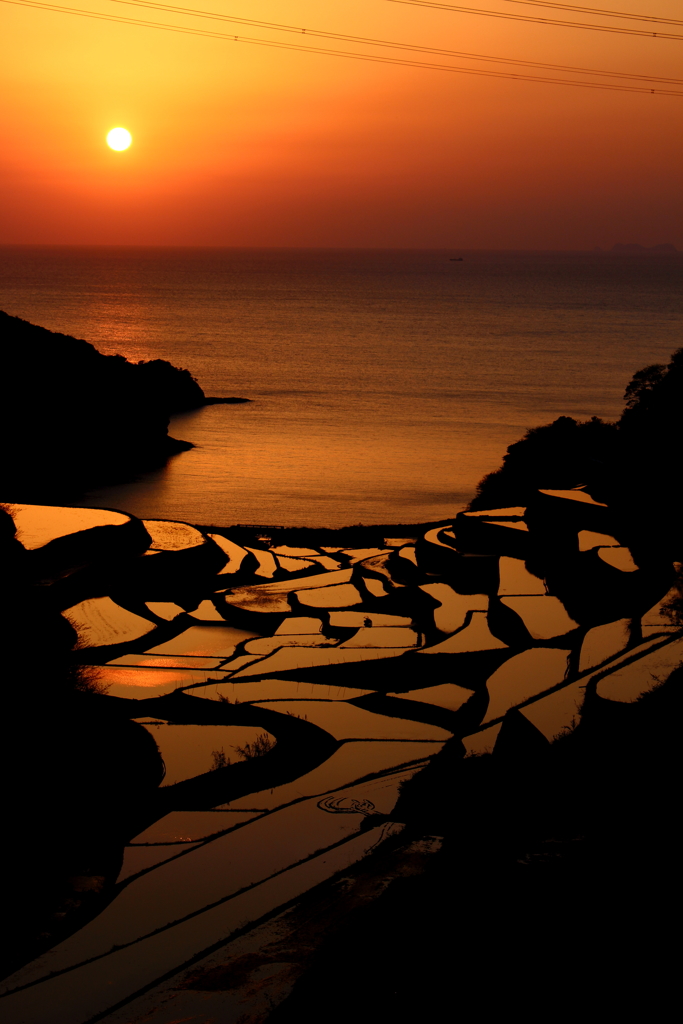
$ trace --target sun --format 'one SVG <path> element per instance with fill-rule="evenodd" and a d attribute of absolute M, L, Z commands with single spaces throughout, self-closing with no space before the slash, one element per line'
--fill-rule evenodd
<path fill-rule="evenodd" d="M 122 127 L 116 127 L 108 132 L 106 139 L 108 146 L 115 151 L 123 151 L 129 148 L 132 142 L 132 137 L 129 131 Z"/>

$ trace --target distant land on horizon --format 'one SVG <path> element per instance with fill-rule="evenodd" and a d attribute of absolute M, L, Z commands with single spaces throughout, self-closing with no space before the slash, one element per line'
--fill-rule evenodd
<path fill-rule="evenodd" d="M 678 253 L 677 247 L 671 243 L 664 243 L 648 247 L 638 243 L 615 243 L 612 247 L 610 251 L 615 252 L 655 252 Z M 596 246 L 594 251 L 603 251 L 600 246 Z"/>

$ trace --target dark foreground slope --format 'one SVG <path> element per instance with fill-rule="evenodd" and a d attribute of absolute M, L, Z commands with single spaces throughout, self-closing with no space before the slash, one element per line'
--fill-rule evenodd
<path fill-rule="evenodd" d="M 605 699 L 588 686 L 579 722 L 549 743 L 535 737 L 518 711 L 508 712 L 493 752 L 467 758 L 456 737 L 405 785 L 391 818 L 406 825 L 406 841 L 437 837 L 442 850 L 422 869 L 395 879 L 376 871 L 385 887 L 380 897 L 354 907 L 316 943 L 290 996 L 268 1017 L 268 1024 L 389 1020 L 396 1024 L 417 1020 L 483 1019 L 570 1020 L 596 1016 L 659 1019 L 676 997 L 678 970 L 670 937 L 680 883 L 678 824 L 672 809 L 680 804 L 681 751 L 680 728 L 683 665 L 636 699 Z M 609 507 L 617 531 L 642 564 L 651 557 L 678 571 L 678 582 L 670 591 L 666 613 L 674 627 L 683 625 L 680 563 L 683 553 L 679 474 L 683 396 L 683 349 L 668 363 L 639 370 L 625 391 L 625 410 L 617 423 L 565 418 L 532 430 L 508 449 L 502 468 L 483 479 L 471 510 L 528 506 L 540 489 L 584 488 Z M 349 871 L 338 886 L 355 883 Z M 578 549 L 567 564 L 580 565 Z M 584 600 L 592 587 L 583 579 Z"/>
<path fill-rule="evenodd" d="M 86 341 L 52 332 L 0 311 L 0 338 L 2 345 L 2 371 L 0 389 L 2 416 L 2 472 L 5 499 L 54 501 L 68 490 L 116 480 L 163 463 L 170 455 L 193 446 L 168 436 L 169 416 L 207 403 L 201 388 L 188 371 L 161 360 L 133 364 L 120 355 L 104 356 Z"/>
<path fill-rule="evenodd" d="M 663 1019 L 676 993 L 678 972 L 670 936 L 679 885 L 677 826 L 672 810 L 678 803 L 681 758 L 679 730 L 682 672 L 679 668 L 664 685 L 632 704 L 596 701 L 578 728 L 553 744 L 522 757 L 513 748 L 462 760 L 452 740 L 406 788 L 392 816 L 406 823 L 406 837 L 442 836 L 443 847 L 425 871 L 390 880 L 380 898 L 350 910 L 312 954 L 307 970 L 289 997 L 268 1018 L 268 1024 L 347 1024 L 350 1020 L 391 1022 L 519 1019 L 532 1022 L 590 1019 Z"/>

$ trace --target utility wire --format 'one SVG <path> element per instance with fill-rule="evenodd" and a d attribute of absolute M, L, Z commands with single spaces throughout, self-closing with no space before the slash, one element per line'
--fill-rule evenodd
<path fill-rule="evenodd" d="M 504 0 L 504 2 L 520 3 L 531 6 L 535 6 L 585 14 L 626 19 L 666 25 L 683 25 L 683 20 L 677 19 L 663 18 L 659 16 L 609 10 L 569 4 L 556 3 L 551 0 Z"/>
<path fill-rule="evenodd" d="M 581 22 L 568 21 L 521 14 L 487 10 L 437 2 L 433 0 L 388 0 L 388 2 L 459 13 L 464 13 L 524 22 L 571 28 L 583 29 L 635 36 L 677 40 L 683 39 L 683 35 L 664 32 L 654 32 L 640 29 L 603 25 L 598 25 Z M 676 21 L 661 21 L 665 24 L 681 24 Z M 527 2 L 527 0 L 506 0 L 506 2 Z M 535 6 L 539 0 L 533 0 Z"/>
<path fill-rule="evenodd" d="M 432 70 L 436 70 L 523 81 L 644 94 L 648 93 L 683 97 L 683 92 L 666 89 L 612 83 L 575 81 L 566 79 L 473 68 L 466 68 L 432 62 L 423 62 L 410 59 L 359 53 L 230 34 L 200 29 L 123 17 L 28 0 L 0 0 L 12 5 L 63 13 L 104 21 L 203 37 L 245 43 L 273 48 L 335 56 L 370 62 Z M 676 80 L 661 80 L 668 83 Z"/>
<path fill-rule="evenodd" d="M 663 84 L 683 85 L 683 79 L 670 78 L 600 70 L 494 56 L 400 43 L 379 39 L 355 36 L 245 18 L 171 5 L 155 0 L 111 0 L 120 4 L 225 22 L 253 26 L 321 38 L 338 40 L 358 44 L 378 46 L 434 55 L 484 61 L 531 68 L 579 74 L 586 74 L 632 81 L 644 81 Z M 28 0 L 29 3 L 39 3 L 52 9 L 55 5 L 47 4 L 40 0 Z"/>

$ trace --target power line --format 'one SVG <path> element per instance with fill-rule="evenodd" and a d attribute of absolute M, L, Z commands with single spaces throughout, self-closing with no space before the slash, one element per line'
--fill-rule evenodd
<path fill-rule="evenodd" d="M 683 35 L 664 32 L 653 32 L 641 29 L 604 25 L 598 25 L 519 14 L 487 10 L 437 2 L 433 0 L 387 0 L 389 2 L 460 13 L 464 13 L 524 22 L 562 27 L 582 29 L 634 36 L 678 40 L 683 39 Z M 506 2 L 520 2 L 525 3 L 529 0 L 506 0 Z M 662 21 L 666 24 L 681 24 L 677 22 Z M 533 0 L 533 5 L 539 5 L 538 0 Z M 570 9 L 563 6 L 557 9 Z"/>
<path fill-rule="evenodd" d="M 575 81 L 566 79 L 472 68 L 466 68 L 432 62 L 423 62 L 410 59 L 359 53 L 272 40 L 241 36 L 200 29 L 123 17 L 28 0 L 1 0 L 13 5 L 64 13 L 92 19 L 203 37 L 244 43 L 274 48 L 321 54 L 377 63 L 431 70 L 435 70 L 546 84 L 557 84 L 577 87 L 645 94 L 683 96 L 683 92 L 666 89 L 612 83 Z M 678 80 L 662 79 L 667 83 L 677 83 Z"/>
<path fill-rule="evenodd" d="M 175 6 L 154 0 L 111 0 L 114 2 L 131 6 L 168 12 L 236 24 L 242 24 L 320 38 L 339 40 L 358 44 L 378 46 L 434 55 L 484 61 L 524 67 L 576 74 L 587 74 L 633 81 L 644 81 L 662 84 L 683 85 L 683 79 L 669 78 L 570 66 L 473 53 L 394 42 L 380 39 L 350 35 L 233 16 L 220 13 Z M 42 8 L 55 9 L 56 5 L 49 4 L 41 0 L 25 0 L 30 5 L 39 4 Z"/>
<path fill-rule="evenodd" d="M 580 13 L 633 20 L 659 24 L 674 25 L 683 25 L 683 20 L 664 18 L 657 16 L 609 10 L 569 4 L 556 3 L 551 0 L 504 0 L 504 2 L 520 3 L 531 6 L 535 6 Z"/>

